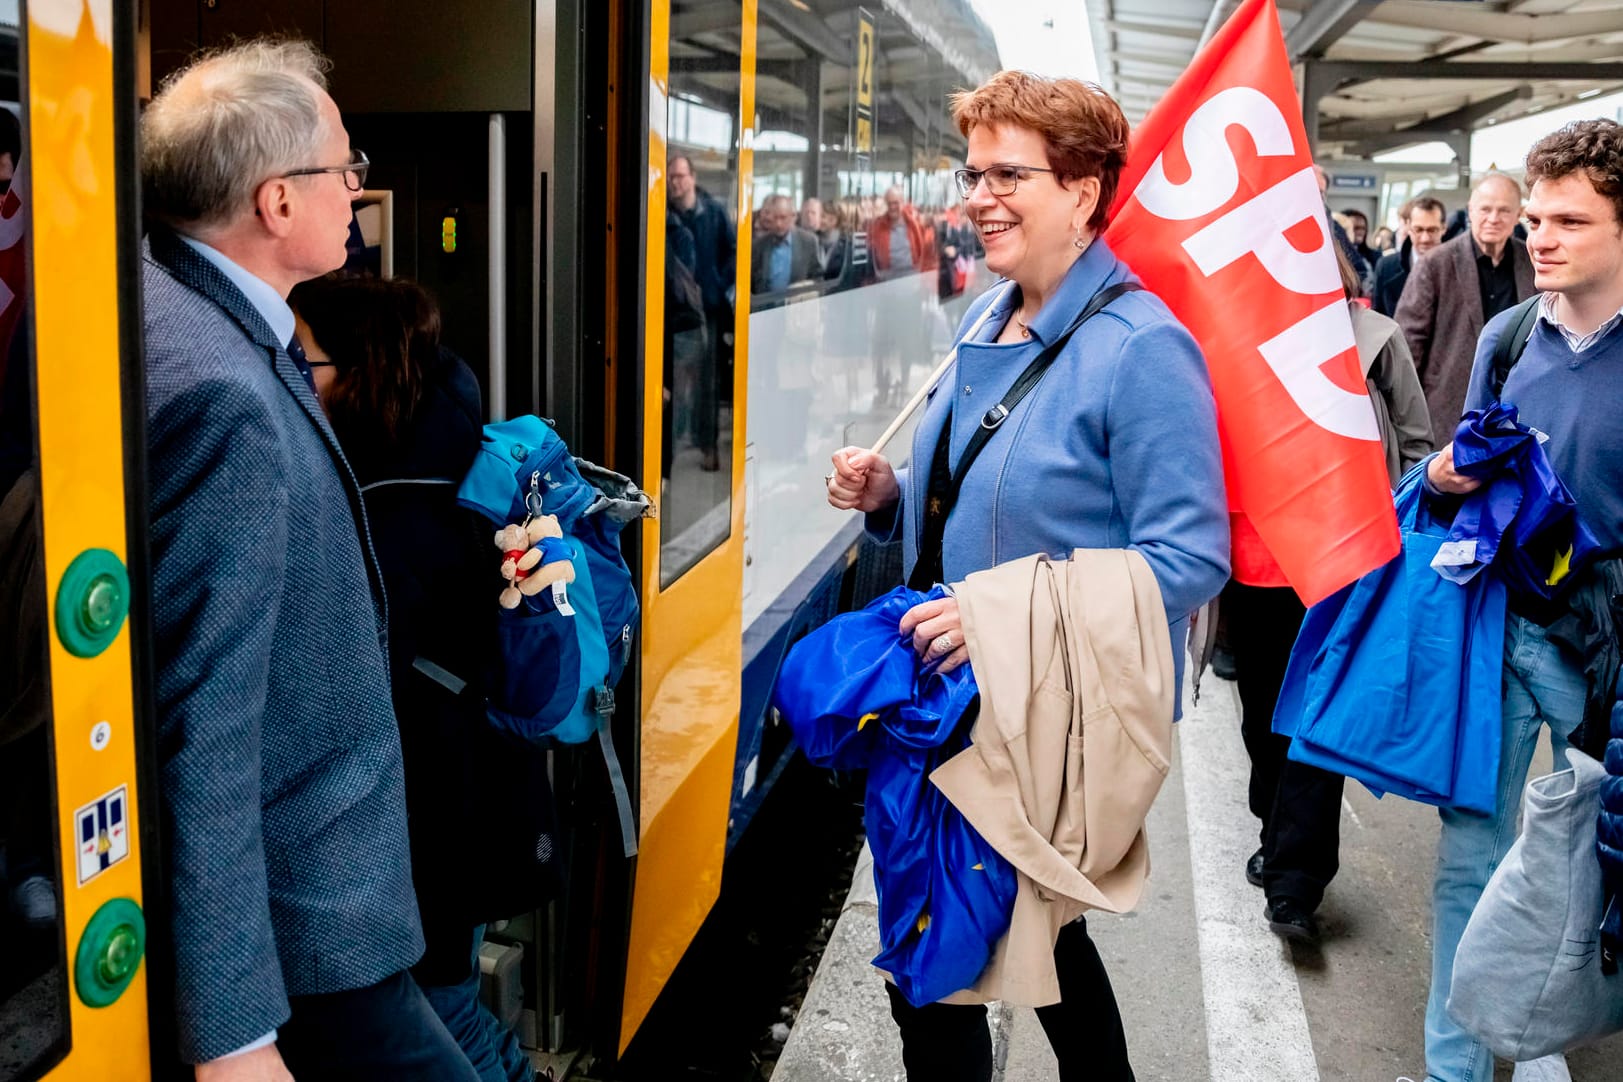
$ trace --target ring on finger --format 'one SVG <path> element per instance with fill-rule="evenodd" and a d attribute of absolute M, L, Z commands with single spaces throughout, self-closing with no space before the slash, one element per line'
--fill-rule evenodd
<path fill-rule="evenodd" d="M 953 648 L 953 641 L 950 633 L 944 633 L 933 640 L 932 648 L 935 653 L 943 655 L 950 653 Z"/>
<path fill-rule="evenodd" d="M 835 475 L 835 471 L 831 471 L 823 477 L 826 486 L 831 485 Z"/>

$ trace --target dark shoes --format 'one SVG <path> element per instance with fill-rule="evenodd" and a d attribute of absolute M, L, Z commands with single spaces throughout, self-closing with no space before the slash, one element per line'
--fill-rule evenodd
<path fill-rule="evenodd" d="M 1253 886 L 1263 887 L 1264 853 L 1260 847 L 1247 861 L 1245 867 L 1245 880 Z"/>
<path fill-rule="evenodd" d="M 702 452 L 700 467 L 703 472 L 718 472 L 721 467 L 719 455 L 717 449 L 710 449 Z"/>
<path fill-rule="evenodd" d="M 1270 902 L 1264 910 L 1271 930 L 1283 939 L 1316 945 L 1319 938 L 1319 930 L 1311 913 L 1294 900 L 1288 898 Z"/>
<path fill-rule="evenodd" d="M 1209 661 L 1209 665 L 1212 672 L 1221 679 L 1232 681 L 1237 678 L 1237 669 L 1235 659 L 1231 651 L 1219 643 L 1214 649 Z"/>

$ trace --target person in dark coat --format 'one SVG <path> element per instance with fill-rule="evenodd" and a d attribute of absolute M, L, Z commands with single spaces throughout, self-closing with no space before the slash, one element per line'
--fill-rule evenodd
<path fill-rule="evenodd" d="M 1407 336 L 1430 411 L 1433 435 L 1439 445 L 1447 443 L 1460 419 L 1479 336 L 1489 319 L 1534 294 L 1534 271 L 1526 246 L 1513 240 L 1512 229 L 1521 210 L 1522 191 L 1515 179 L 1493 173 L 1478 182 L 1469 200 L 1470 230 L 1444 244 L 1414 267 L 1394 316 Z"/>
<path fill-rule="evenodd" d="M 736 229 L 722 202 L 698 185 L 692 160 L 684 155 L 673 155 L 667 162 L 668 207 L 693 238 L 692 270 L 702 292 L 705 315 L 705 361 L 696 374 L 694 404 L 695 442 L 704 449 L 707 468 L 715 461 L 720 404 L 732 401 L 732 335 L 734 327 L 733 295 L 736 271 Z"/>
<path fill-rule="evenodd" d="M 330 276 L 297 286 L 290 298 L 325 410 L 362 489 L 387 596 L 389 670 L 404 757 L 412 871 L 427 949 L 412 974 L 484 1082 L 529 1082 L 535 1075 L 515 1038 L 479 1001 L 478 951 L 484 923 L 536 907 L 554 892 L 560 879 L 544 752 L 487 724 L 484 714 L 485 673 L 497 652 L 498 555 L 486 520 L 456 503 L 456 486 L 478 453 L 483 416 L 479 387 L 468 365 L 439 345 L 440 319 L 432 300 L 419 286 L 404 280 Z"/>
<path fill-rule="evenodd" d="M 752 252 L 751 285 L 753 293 L 781 293 L 794 283 L 822 278 L 824 273 L 816 235 L 796 225 L 792 202 L 787 195 L 778 194 L 767 197 L 758 212 L 763 229 Z"/>
<path fill-rule="evenodd" d="M 1401 213 L 1407 234 L 1400 248 L 1382 255 L 1376 265 L 1371 299 L 1373 309 L 1381 315 L 1393 317 L 1414 264 L 1435 249 L 1441 242 L 1446 208 L 1441 201 L 1429 196 L 1421 196 L 1405 204 Z"/>

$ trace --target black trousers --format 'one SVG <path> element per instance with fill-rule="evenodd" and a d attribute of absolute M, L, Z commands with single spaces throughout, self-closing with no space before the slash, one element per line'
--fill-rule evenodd
<path fill-rule="evenodd" d="M 1296 593 L 1288 587 L 1255 587 L 1231 582 L 1223 594 L 1222 608 L 1226 617 L 1242 707 L 1242 736 L 1252 764 L 1248 794 L 1250 810 L 1259 819 L 1261 848 L 1264 854 L 1264 890 L 1269 901 L 1291 899 L 1311 911 L 1319 905 L 1327 887 L 1339 869 L 1339 823 L 1344 777 L 1287 759 L 1290 739 L 1272 732 L 1272 720 L 1293 645 L 1306 613 Z"/>
<path fill-rule="evenodd" d="M 1082 919 L 1062 928 L 1054 951 L 1062 1000 L 1058 1003 L 1035 1011 L 1057 1057 L 1060 1082 L 1134 1082 L 1118 1006 L 1107 973 Z M 991 1038 L 984 1005 L 931 1004 L 921 1007 L 912 1007 L 893 984 L 886 983 L 892 1014 L 901 1032 L 904 1065 L 909 1082 L 990 1082 L 993 1070 Z"/>
<path fill-rule="evenodd" d="M 278 1030 L 277 1044 L 288 1070 L 300 1082 L 479 1082 L 479 1076 L 411 977 L 403 971 L 369 987 L 331 994 L 289 997 L 293 1017 Z"/>

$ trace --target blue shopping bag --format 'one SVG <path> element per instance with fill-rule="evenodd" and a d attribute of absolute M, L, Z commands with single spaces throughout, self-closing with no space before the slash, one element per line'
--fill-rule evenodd
<path fill-rule="evenodd" d="M 1461 585 L 1442 578 L 1430 565 L 1449 532 L 1426 508 L 1422 464 L 1405 476 L 1394 495 L 1404 546 L 1396 558 L 1310 609 L 1294 647 L 1274 717 L 1274 731 L 1292 737 L 1290 758 L 1360 780 L 1378 794 L 1389 791 L 1427 804 L 1493 812 L 1501 738 L 1501 684 L 1506 590 L 1498 576 L 1480 575 Z"/>

